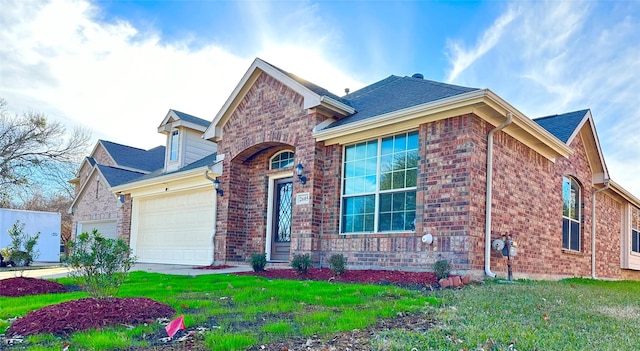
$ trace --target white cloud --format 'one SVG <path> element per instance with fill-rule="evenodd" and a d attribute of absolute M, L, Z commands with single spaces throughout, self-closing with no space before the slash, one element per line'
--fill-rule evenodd
<path fill-rule="evenodd" d="M 295 43 L 276 44 L 270 33 L 277 33 L 280 28 L 269 28 L 266 22 L 261 22 L 262 45 L 252 50 L 250 56 L 242 57 L 214 44 L 198 43 L 198 49 L 190 49 L 190 42 L 164 43 L 157 32 L 142 31 L 125 21 L 103 22 L 100 8 L 86 1 L 59 1 L 48 2 L 21 1 L 3 2 L 1 39 L 0 95 L 7 100 L 12 111 L 17 112 L 33 109 L 44 113 L 51 118 L 65 121 L 70 126 L 80 123 L 92 129 L 95 137 L 144 148 L 153 147 L 165 141 L 155 129 L 170 108 L 179 110 L 209 120 L 213 118 L 256 56 L 271 62 L 339 94 L 345 87 L 362 85 L 331 66 L 323 55 L 323 45 L 311 47 Z M 313 27 L 313 7 L 300 7 L 300 11 L 307 11 L 296 28 Z M 310 29 L 296 38 L 297 42 L 309 42 L 314 31 Z M 282 20 L 290 26 L 294 25 L 295 15 Z"/>
<path fill-rule="evenodd" d="M 508 11 L 497 19 L 490 28 L 485 31 L 479 39 L 475 47 L 470 49 L 465 49 L 462 42 L 451 40 L 446 41 L 448 48 L 451 52 L 450 57 L 453 66 L 447 77 L 448 82 L 454 81 L 463 71 L 488 52 L 497 44 L 506 31 L 508 26 L 518 15 L 514 8 L 510 7 Z"/>
<path fill-rule="evenodd" d="M 468 49 L 462 49 L 462 42 L 453 48 L 450 77 L 455 84 L 489 87 L 530 117 L 536 117 L 588 108 L 592 110 L 607 165 L 613 180 L 640 197 L 640 113 L 635 105 L 640 94 L 640 42 L 637 38 L 640 28 L 640 9 L 631 2 L 519 2 L 510 4 L 502 18 L 511 18 L 507 29 L 496 24 L 485 30 L 481 41 Z M 496 27 L 504 29 L 498 40 L 483 44 L 484 38 L 495 38 Z"/>

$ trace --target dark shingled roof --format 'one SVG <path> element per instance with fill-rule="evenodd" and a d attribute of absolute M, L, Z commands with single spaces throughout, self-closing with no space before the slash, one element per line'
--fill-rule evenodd
<path fill-rule="evenodd" d="M 331 124 L 328 128 L 344 125 L 383 114 L 419 105 L 470 92 L 478 90 L 477 88 L 472 88 L 459 86 L 412 77 L 402 77 L 392 76 L 358 90 L 343 97 L 342 99 L 348 101 L 348 105 L 352 106 L 357 112 Z"/>
<path fill-rule="evenodd" d="M 101 140 L 102 145 L 105 147 L 118 166 L 132 168 L 150 172 L 158 169 L 164 167 L 165 147 L 163 146 L 159 146 L 149 150 L 145 150 L 111 142 L 103 140 Z"/>
<path fill-rule="evenodd" d="M 176 110 L 172 110 L 180 119 L 189 122 L 206 127 L 208 127 L 209 126 L 211 122 L 191 115 L 190 115 Z"/>
<path fill-rule="evenodd" d="M 574 132 L 589 110 L 587 109 L 562 114 L 558 115 L 554 115 L 537 118 L 533 120 L 564 143 L 567 143 L 569 138 Z"/>
<path fill-rule="evenodd" d="M 215 162 L 217 155 L 216 153 L 213 153 L 189 164 L 179 169 L 169 172 L 165 173 L 163 169 L 160 169 L 154 172 L 144 175 L 137 179 L 132 180 L 131 182 L 149 179 L 176 173 L 190 170 L 205 166 L 211 165 Z"/>
<path fill-rule="evenodd" d="M 145 173 L 136 172 L 108 166 L 98 164 L 97 167 L 104 176 L 107 181 L 111 187 L 120 185 L 134 180 L 141 177 Z"/>
<path fill-rule="evenodd" d="M 326 96 L 345 104 L 351 106 L 349 102 L 343 98 L 330 92 L 330 91 L 306 80 L 296 75 L 283 70 L 281 68 L 271 65 L 273 67 L 288 76 L 316 94 L 322 96 Z"/>

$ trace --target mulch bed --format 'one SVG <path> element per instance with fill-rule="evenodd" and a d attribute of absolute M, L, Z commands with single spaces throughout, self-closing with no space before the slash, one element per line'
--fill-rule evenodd
<path fill-rule="evenodd" d="M 59 335 L 67 335 L 76 331 L 121 324 L 137 324 L 154 322 L 158 318 L 168 318 L 175 315 L 175 310 L 168 305 L 146 298 L 108 298 L 104 299 L 85 298 L 48 306 L 36 310 L 13 322 L 7 331 L 7 336 L 14 336 L 18 335 L 25 336 L 40 333 L 49 333 Z"/>
<path fill-rule="evenodd" d="M 252 275 L 265 277 L 271 279 L 280 279 L 328 281 L 336 281 L 350 283 L 377 284 L 390 284 L 402 286 L 436 286 L 438 282 L 437 278 L 433 272 L 417 272 L 397 271 L 375 270 L 347 270 L 344 274 L 337 276 L 328 268 L 310 268 L 306 274 L 299 274 L 296 270 L 290 269 L 272 269 L 260 272 L 246 272 L 236 273 L 236 275 Z"/>
<path fill-rule="evenodd" d="M 0 296 L 14 297 L 43 294 L 67 292 L 67 288 L 63 285 L 59 283 L 42 279 L 23 277 L 15 277 L 11 278 L 0 280 Z"/>
<path fill-rule="evenodd" d="M 207 266 L 204 266 L 194 267 L 194 269 L 209 270 L 217 270 L 230 268 L 234 268 L 237 266 L 219 265 L 211 265 Z"/>

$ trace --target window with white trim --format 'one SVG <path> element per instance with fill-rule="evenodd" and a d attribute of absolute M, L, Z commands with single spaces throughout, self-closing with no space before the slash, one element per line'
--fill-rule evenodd
<path fill-rule="evenodd" d="M 270 165 L 270 169 L 274 170 L 283 168 L 292 167 L 294 163 L 294 152 L 290 151 L 282 151 L 274 156 L 271 160 Z"/>
<path fill-rule="evenodd" d="M 575 251 L 580 251 L 581 207 L 581 189 L 579 185 L 574 179 L 567 177 L 563 177 L 562 189 L 563 203 L 562 243 L 562 248 Z"/>
<path fill-rule="evenodd" d="M 640 253 L 640 209 L 632 207 L 631 212 L 631 251 L 636 253 Z"/>
<path fill-rule="evenodd" d="M 344 150 L 341 221 L 341 233 L 362 233 L 408 231 L 415 229 L 416 197 L 418 157 L 418 132 L 415 131 L 346 146 Z"/>
<path fill-rule="evenodd" d="M 179 140 L 178 130 L 175 130 L 171 132 L 170 141 L 170 147 L 169 160 L 172 161 L 176 161 L 178 157 L 178 138 Z"/>

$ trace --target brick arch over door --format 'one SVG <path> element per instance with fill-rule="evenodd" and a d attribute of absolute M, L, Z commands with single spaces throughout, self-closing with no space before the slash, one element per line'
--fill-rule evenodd
<path fill-rule="evenodd" d="M 293 171 L 293 167 L 283 169 L 269 170 L 269 163 L 272 156 L 284 150 L 295 150 L 294 145 L 276 142 L 266 142 L 251 146 L 240 152 L 227 163 L 221 179 L 225 192 L 218 205 L 218 214 L 216 240 L 216 261 L 230 261 L 234 262 L 245 261 L 253 253 L 265 253 L 265 235 L 267 230 L 268 192 L 269 176 L 273 173 L 279 173 L 285 171 Z"/>

